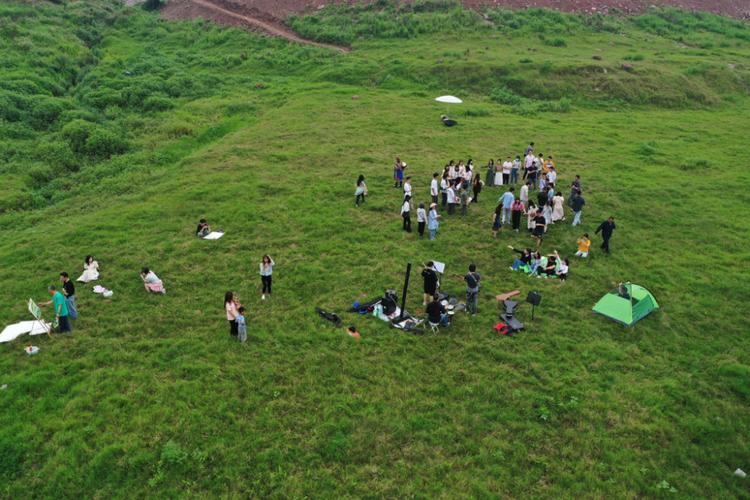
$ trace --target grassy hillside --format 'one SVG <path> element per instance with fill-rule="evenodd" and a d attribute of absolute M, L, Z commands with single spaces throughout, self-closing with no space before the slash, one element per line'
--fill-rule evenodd
<path fill-rule="evenodd" d="M 0 8 L 0 225 L 1 325 L 25 319 L 25 299 L 41 300 L 61 269 L 76 275 L 85 254 L 94 253 L 102 264 L 102 284 L 116 291 L 109 301 L 78 287 L 81 316 L 71 337 L 34 338 L 42 353 L 32 359 L 22 354 L 23 338 L 0 348 L 0 457 L 0 497 L 156 496 L 368 497 L 747 497 L 747 482 L 731 475 L 736 467 L 750 470 L 747 409 L 750 396 L 750 353 L 744 338 L 748 223 L 738 210 L 747 205 L 749 26 L 710 16 L 658 11 L 636 19 L 600 19 L 559 17 L 572 28 L 553 37 L 516 26 L 559 18 L 553 13 L 488 13 L 491 24 L 449 6 L 412 14 L 427 26 L 402 36 L 385 29 L 351 29 L 352 54 L 337 54 L 197 22 L 165 23 L 156 15 L 102 1 L 55 4 L 4 3 Z M 619 219 L 611 256 L 574 262 L 566 285 L 510 273 L 507 244 L 529 245 L 529 237 L 506 233 L 492 240 L 490 215 L 500 190 L 487 190 L 465 220 L 445 219 L 437 242 L 418 241 L 400 231 L 399 193 L 390 186 L 391 159 L 398 154 L 409 163 L 418 201 L 426 201 L 430 175 L 449 159 L 473 157 L 479 162 L 520 152 L 530 139 L 558 160 L 563 185 L 580 173 L 587 198 L 584 231 L 612 213 Z M 458 317 L 453 327 L 435 337 L 400 334 L 375 319 L 346 314 L 351 303 L 400 286 L 405 263 L 444 260 L 453 274 L 476 262 L 484 280 L 478 317 Z M 629 331 L 590 314 L 595 300 L 623 278 L 649 287 L 663 308 Z M 529 330 L 511 339 L 494 335 L 495 293 L 539 289 L 544 301 L 533 324 L 525 306 L 518 314 Z M 311 26 L 344 34 L 342 18 L 398 23 L 402 14 L 386 6 L 377 11 L 325 9 L 313 18 L 291 21 L 302 33 Z M 250 341 L 245 346 L 230 342 L 222 309 L 223 293 L 231 288 L 249 305 Z M 274 300 L 260 302 L 257 263 L 265 252 L 277 261 Z M 315 317 L 315 305 L 336 311 L 363 331 L 359 343 Z M 450 111 L 462 125 L 445 130 L 436 118 L 446 110 L 431 99 L 443 93 L 458 93 L 467 103 Z M 544 248 L 571 254 L 581 230 L 554 226 Z M 148 296 L 137 277 L 141 266 L 149 265 L 166 281 L 167 296 Z M 196 240 L 191 234 L 201 215 L 228 232 L 218 243 Z M 353 207 L 353 182 L 359 173 L 366 174 L 371 195 L 364 208 Z M 410 309 L 419 309 L 419 279 L 409 295 Z M 445 278 L 445 289 L 461 294 L 462 283 Z"/>

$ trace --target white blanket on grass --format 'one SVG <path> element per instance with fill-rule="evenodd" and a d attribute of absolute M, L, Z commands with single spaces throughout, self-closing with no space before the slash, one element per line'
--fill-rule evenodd
<path fill-rule="evenodd" d="M 218 232 L 214 231 L 203 237 L 203 239 L 208 240 L 217 240 L 224 236 L 224 232 Z"/>

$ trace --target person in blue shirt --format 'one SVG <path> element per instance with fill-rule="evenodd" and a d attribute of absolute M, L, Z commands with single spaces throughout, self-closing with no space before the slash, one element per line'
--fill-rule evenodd
<path fill-rule="evenodd" d="M 62 333 L 71 332 L 71 326 L 69 317 L 69 313 L 65 296 L 53 285 L 48 287 L 49 292 L 52 297 L 50 301 L 40 304 L 40 306 L 46 306 L 52 304 L 54 309 L 54 313 L 58 323 L 58 333 Z"/>
<path fill-rule="evenodd" d="M 246 320 L 244 315 L 245 313 L 245 308 L 241 306 L 238 310 L 238 314 L 235 320 L 237 322 L 238 334 L 238 338 L 239 342 L 243 343 L 247 341 L 247 329 Z"/>
<path fill-rule="evenodd" d="M 437 212 L 437 204 L 432 202 L 428 215 L 427 226 L 429 233 L 429 240 L 435 240 L 439 225 L 439 220 L 440 216 Z"/>
<path fill-rule="evenodd" d="M 510 187 L 498 200 L 501 205 L 502 203 L 502 217 L 501 224 L 511 223 L 511 211 L 512 205 L 515 200 L 515 197 L 513 193 L 514 189 L 513 187 Z"/>

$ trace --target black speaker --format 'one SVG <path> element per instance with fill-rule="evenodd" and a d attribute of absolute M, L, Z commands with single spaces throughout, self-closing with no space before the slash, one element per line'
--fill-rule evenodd
<path fill-rule="evenodd" d="M 541 294 L 536 291 L 532 291 L 527 294 L 526 302 L 534 306 L 536 306 L 540 305 L 541 299 Z"/>

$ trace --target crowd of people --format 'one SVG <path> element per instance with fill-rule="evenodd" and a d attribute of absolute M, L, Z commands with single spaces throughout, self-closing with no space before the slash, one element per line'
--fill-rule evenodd
<path fill-rule="evenodd" d="M 553 157 L 535 153 L 535 146 L 532 141 L 525 149 L 523 155 L 509 156 L 503 161 L 491 159 L 487 164 L 484 179 L 472 159 L 447 162 L 442 171 L 433 173 L 429 189 L 429 201 L 414 203 L 415 191 L 412 185 L 412 176 L 405 174 L 408 165 L 397 156 L 393 169 L 394 187 L 404 190 L 400 210 L 403 231 L 412 233 L 412 212 L 416 212 L 418 238 L 423 238 L 427 229 L 429 240 L 435 240 L 443 217 L 467 216 L 470 205 L 478 203 L 483 190 L 489 187 L 505 187 L 491 215 L 492 233 L 495 238 L 505 229 L 516 233 L 527 232 L 534 243 L 523 249 L 509 248 L 518 254 L 509 268 L 514 271 L 521 271 L 540 278 L 555 278 L 565 283 L 569 275 L 571 260 L 555 251 L 542 253 L 545 238 L 554 227 L 568 221 L 567 210 L 572 214 L 571 227 L 583 225 L 583 211 L 586 204 L 580 175 L 574 175 L 566 192 L 558 174 L 558 167 Z M 427 263 L 422 272 L 424 283 L 423 305 L 431 312 L 431 322 L 438 323 L 441 305 L 435 305 L 439 284 L 437 274 L 431 263 Z M 467 284 L 467 310 L 475 313 L 479 280 L 474 264 L 465 278 Z M 597 227 L 596 234 L 602 234 L 602 250 L 607 254 L 610 250 L 609 243 L 615 229 L 614 217 L 610 217 Z M 577 241 L 576 258 L 589 258 L 591 241 L 588 233 L 583 233 Z M 355 189 L 355 205 L 359 206 L 364 202 L 367 191 L 363 178 L 360 174 Z"/>

